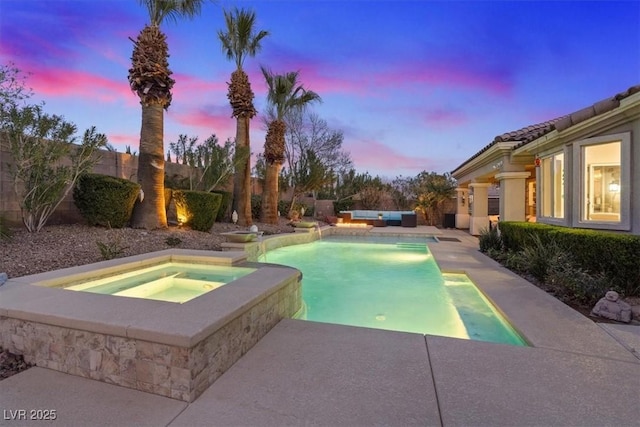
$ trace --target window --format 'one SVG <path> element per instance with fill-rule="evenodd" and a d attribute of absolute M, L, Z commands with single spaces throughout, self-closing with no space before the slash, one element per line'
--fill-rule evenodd
<path fill-rule="evenodd" d="M 620 222 L 620 173 L 621 169 L 620 160 L 620 141 L 603 144 L 590 145 L 582 147 L 583 170 L 582 221 L 588 221 Z"/>
<path fill-rule="evenodd" d="M 577 226 L 614 229 L 629 229 L 630 193 L 630 134 L 619 134 L 603 137 L 590 138 L 574 144 L 574 158 L 579 161 L 575 173 L 579 184 L 578 197 L 574 199 L 574 215 L 578 220 Z"/>
<path fill-rule="evenodd" d="M 564 164 L 564 153 L 555 153 L 557 154 L 542 158 L 541 165 L 541 217 L 564 219 L 564 181 L 565 183 L 564 175 L 565 171 Z"/>

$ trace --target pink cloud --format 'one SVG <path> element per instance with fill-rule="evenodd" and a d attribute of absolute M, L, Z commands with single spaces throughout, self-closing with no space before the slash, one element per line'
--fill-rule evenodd
<path fill-rule="evenodd" d="M 226 109 L 222 107 L 209 106 L 209 107 L 187 110 L 181 109 L 182 112 L 170 112 L 168 117 L 183 125 L 198 128 L 197 134 L 205 133 L 207 137 L 214 133 L 218 136 L 218 138 L 223 140 L 230 136 L 235 136 L 236 121 L 231 117 L 230 108 Z"/>
<path fill-rule="evenodd" d="M 478 70 L 465 63 L 459 63 L 443 61 L 437 63 L 423 62 L 405 62 L 391 68 L 391 70 L 382 72 L 374 77 L 376 85 L 386 87 L 422 84 L 438 88 L 443 86 L 458 89 L 467 89 L 480 90 L 503 96 L 510 94 L 513 86 L 509 78 L 505 75 L 505 71 Z"/>
<path fill-rule="evenodd" d="M 132 103 L 137 103 L 137 99 L 136 95 L 132 93 L 126 80 L 122 79 L 115 80 L 96 74 L 86 72 L 67 69 L 55 68 L 41 68 L 31 72 L 29 83 L 36 94 L 52 96 L 74 96 L 84 99 L 94 101 L 112 102 L 118 100 L 131 100 Z"/>
<path fill-rule="evenodd" d="M 299 71 L 299 79 L 306 89 L 313 90 L 321 95 L 331 93 L 364 93 L 365 89 L 360 78 L 353 79 L 353 73 L 345 72 L 345 67 L 341 64 L 334 64 L 314 58 L 310 58 L 293 51 L 287 50 L 281 48 L 276 51 L 269 52 L 265 62 L 278 64 L 278 67 L 271 70 L 275 73 L 284 73 L 294 71 Z M 258 69 L 257 76 L 262 83 L 265 80 L 261 73 Z M 339 76 L 335 75 L 337 69 Z M 254 76 L 251 74 L 252 81 Z"/>
<path fill-rule="evenodd" d="M 373 140 L 362 140 L 354 142 L 349 142 L 345 144 L 345 149 L 349 151 L 358 171 L 368 169 L 389 171 L 413 169 L 418 170 L 430 170 L 433 165 L 433 161 L 427 158 L 416 157 L 415 155 L 407 154 L 400 154 L 388 146 L 381 142 Z"/>
<path fill-rule="evenodd" d="M 128 145 L 137 144 L 139 141 L 139 134 L 115 134 L 111 133 L 107 135 L 110 143 L 120 145 Z"/>
<path fill-rule="evenodd" d="M 442 108 L 438 108 L 426 112 L 423 116 L 424 120 L 427 124 L 441 129 L 446 128 L 459 126 L 467 124 L 469 121 L 469 117 L 464 113 L 458 110 Z"/>
<path fill-rule="evenodd" d="M 268 63 L 279 63 L 278 72 L 299 70 L 301 80 L 308 88 L 320 93 L 343 93 L 375 95 L 377 91 L 410 87 L 414 90 L 423 91 L 418 86 L 426 85 L 432 87 L 447 87 L 466 90 L 480 90 L 501 96 L 509 95 L 514 87 L 509 69 L 502 66 L 496 67 L 487 63 L 482 57 L 474 58 L 466 56 L 461 60 L 457 58 L 437 57 L 419 60 L 401 58 L 386 62 L 382 62 L 376 58 L 371 58 L 364 54 L 359 57 L 353 57 L 350 61 L 337 63 L 332 59 L 309 58 L 299 53 L 281 50 L 269 53 Z"/>
<path fill-rule="evenodd" d="M 220 80 L 207 80 L 183 73 L 174 73 L 173 77 L 176 82 L 173 92 L 174 96 L 181 97 L 195 97 L 200 98 L 205 97 L 209 94 L 222 92 L 226 94 L 228 88 L 226 81 Z"/>

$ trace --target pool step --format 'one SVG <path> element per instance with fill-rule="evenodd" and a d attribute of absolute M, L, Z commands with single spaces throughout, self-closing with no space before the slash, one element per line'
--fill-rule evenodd
<path fill-rule="evenodd" d="M 397 244 L 396 242 L 396 247 L 401 249 L 418 250 L 424 250 L 428 249 L 426 243 L 412 243 L 398 242 Z"/>

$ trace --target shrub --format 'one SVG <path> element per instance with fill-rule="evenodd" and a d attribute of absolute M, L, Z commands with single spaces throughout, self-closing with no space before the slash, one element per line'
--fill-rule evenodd
<path fill-rule="evenodd" d="M 344 199 L 342 200 L 338 200 L 334 201 L 333 206 L 334 204 L 334 212 L 337 216 L 341 211 L 351 210 L 354 204 L 353 200 L 351 199 Z"/>
<path fill-rule="evenodd" d="M 172 236 L 165 238 L 165 242 L 168 246 L 173 247 L 180 245 L 182 242 L 182 240 L 178 237 Z"/>
<path fill-rule="evenodd" d="M 251 210 L 252 218 L 256 218 L 256 219 L 261 217 L 261 203 L 262 199 L 260 195 L 252 195 L 251 198 Z"/>
<path fill-rule="evenodd" d="M 303 203 L 296 203 L 294 207 L 295 211 L 301 212 L 303 207 L 305 211 L 303 216 L 313 217 L 314 215 L 314 206 L 309 206 Z"/>
<path fill-rule="evenodd" d="M 554 259 L 560 256 L 562 252 L 559 246 L 554 242 L 544 243 L 538 235 L 533 235 L 531 242 L 521 252 L 522 260 L 525 270 L 539 281 L 544 282 L 550 266 Z"/>
<path fill-rule="evenodd" d="M 278 205 L 278 211 L 282 217 L 288 216 L 287 215 L 289 210 L 290 204 L 290 202 L 283 200 L 279 200 Z"/>
<path fill-rule="evenodd" d="M 121 238 L 117 238 L 113 241 L 105 243 L 100 241 L 96 242 L 102 257 L 105 260 L 109 260 L 121 256 L 128 247 L 121 244 Z"/>
<path fill-rule="evenodd" d="M 140 185 L 127 180 L 110 176 L 95 174 L 84 174 L 79 177 L 78 182 L 73 192 L 74 201 L 80 212 L 89 225 L 98 225 L 116 228 L 122 228 L 129 222 L 135 202 L 139 194 Z"/>
<path fill-rule="evenodd" d="M 45 113 L 41 106 L 27 106 L 19 108 L 13 104 L 3 115 L 1 126 L 7 146 L 13 160 L 8 169 L 9 182 L 18 199 L 24 225 L 29 232 L 39 232 L 53 213 L 75 185 L 79 177 L 84 173 L 90 171 L 99 159 L 98 150 L 107 144 L 106 136 L 97 132 L 95 127 L 85 130 L 82 145 L 72 145 L 77 126 L 65 121 L 63 117 Z M 70 159 L 70 166 L 61 163 L 64 158 Z"/>
<path fill-rule="evenodd" d="M 173 198 L 175 202 L 179 222 L 189 226 L 193 229 L 199 231 L 208 232 L 214 224 L 219 209 L 221 204 L 222 196 L 218 194 L 200 191 L 182 190 L 173 190 Z"/>
<path fill-rule="evenodd" d="M 532 235 L 537 235 L 543 243 L 545 243 L 551 240 L 549 233 L 557 228 L 553 226 L 539 223 L 519 222 L 512 222 L 504 221 L 499 223 L 499 227 L 504 248 L 508 251 L 518 251 L 529 245 Z"/>
<path fill-rule="evenodd" d="M 215 190 L 211 192 L 222 196 L 221 203 L 216 219 L 217 222 L 221 222 L 229 219 L 231 214 L 230 212 L 231 202 L 233 196 L 232 192 Z"/>
<path fill-rule="evenodd" d="M 551 260 L 547 273 L 545 284 L 549 286 L 557 297 L 566 302 L 573 302 L 590 306 L 594 305 L 607 291 L 612 289 L 604 274 L 600 273 L 596 274 L 592 274 L 581 268 L 576 266 L 574 259 L 567 252 L 563 252 Z"/>
<path fill-rule="evenodd" d="M 535 234 L 543 245 L 554 244 L 565 252 L 571 254 L 574 261 L 575 267 L 590 274 L 595 277 L 599 274 L 603 274 L 609 282 L 609 287 L 617 289 L 626 296 L 640 296 L 640 264 L 638 260 L 640 256 L 640 236 L 595 230 L 569 228 L 536 223 L 514 222 L 500 222 L 500 229 L 505 250 L 517 252 L 525 247 Z"/>
<path fill-rule="evenodd" d="M 493 228 L 484 228 L 480 230 L 479 240 L 480 252 L 486 253 L 490 250 L 501 251 L 503 247 L 502 240 L 500 234 L 496 226 Z"/>

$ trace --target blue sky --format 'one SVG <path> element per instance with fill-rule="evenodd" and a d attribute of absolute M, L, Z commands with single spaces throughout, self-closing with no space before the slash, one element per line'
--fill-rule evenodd
<path fill-rule="evenodd" d="M 350 152 L 357 171 L 388 177 L 413 176 L 422 171 L 449 172 L 500 134 L 576 111 L 640 82 L 640 1 L 381 1 L 300 0 L 224 1 L 206 4 L 198 19 L 164 23 L 171 56 L 168 61 L 176 79 L 172 104 L 165 116 L 165 147 L 182 133 L 204 139 L 215 133 L 221 141 L 235 136 L 235 123 L 226 97 L 228 80 L 235 66 L 223 56 L 216 32 L 224 26 L 222 9 L 237 6 L 255 10 L 259 29 L 266 29 L 272 34 L 263 40 L 263 51 L 245 62 L 256 96 L 255 103 L 259 113 L 265 109 L 266 88 L 259 68 L 261 64 L 277 72 L 299 71 L 304 86 L 319 93 L 324 101 L 313 110 L 333 128 L 344 131 L 344 149 Z M 120 152 L 127 144 L 137 151 L 140 127 L 140 108 L 137 96 L 129 90 L 127 76 L 134 39 L 148 20 L 147 13 L 137 0 L 0 0 L 0 63 L 12 62 L 30 75 L 28 83 L 35 91 L 34 101 L 45 100 L 47 112 L 59 114 L 78 125 L 80 132 L 94 124 Z M 262 152 L 265 132 L 259 116 L 252 121 L 251 142 L 253 153 Z"/>

